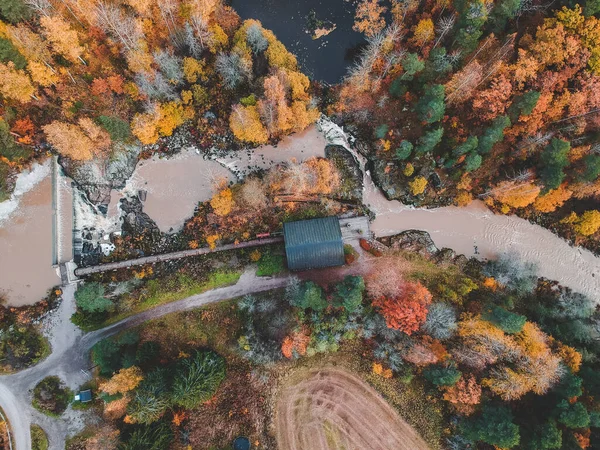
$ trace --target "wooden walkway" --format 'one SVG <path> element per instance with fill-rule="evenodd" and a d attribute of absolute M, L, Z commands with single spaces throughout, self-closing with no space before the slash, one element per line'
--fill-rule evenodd
<path fill-rule="evenodd" d="M 229 244 L 217 247 L 213 249 L 206 247 L 155 255 L 129 260 L 74 269 L 74 275 L 80 277 L 102 272 L 128 268 L 142 265 L 168 261 L 189 257 L 224 251 L 261 246 L 284 242 L 283 236 L 278 236 L 243 242 L 237 244 Z M 371 235 L 368 216 L 360 216 L 359 217 L 345 218 L 339 219 L 342 236 L 344 242 L 361 238 L 370 239 Z M 66 278 L 67 271 L 65 266 L 64 275 L 61 273 Z"/>
<path fill-rule="evenodd" d="M 179 259 L 189 257 L 230 250 L 268 245 L 283 242 L 283 236 L 278 237 L 273 237 L 243 242 L 237 244 L 229 244 L 217 247 L 213 249 L 207 247 L 155 255 L 129 260 L 75 269 L 75 276 L 84 276 L 96 273 L 120 269 L 130 268 L 131 267 Z"/>

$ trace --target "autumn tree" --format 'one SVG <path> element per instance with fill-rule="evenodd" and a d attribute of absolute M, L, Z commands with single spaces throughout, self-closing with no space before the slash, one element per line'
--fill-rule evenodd
<path fill-rule="evenodd" d="M 445 388 L 443 398 L 447 401 L 452 404 L 453 408 L 460 414 L 470 416 L 475 410 L 475 406 L 479 404 L 481 399 L 482 389 L 475 378 L 472 374 L 467 376 L 463 376 L 453 385 Z"/>
<path fill-rule="evenodd" d="M 493 198 L 503 204 L 513 208 L 523 208 L 532 204 L 537 198 L 541 191 L 541 188 L 530 182 L 519 183 L 514 181 L 503 181 L 492 189 L 491 194 Z"/>
<path fill-rule="evenodd" d="M 410 335 L 419 330 L 420 326 L 425 322 L 427 314 L 428 307 L 432 299 L 431 293 L 419 282 L 407 282 L 402 288 L 400 295 L 394 298 L 382 297 L 374 299 L 372 303 L 379 311 L 385 319 L 388 327 L 400 330 L 406 334 Z"/>
<path fill-rule="evenodd" d="M 572 191 L 571 191 L 563 185 L 562 185 L 555 189 L 551 190 L 543 195 L 536 198 L 534 205 L 535 210 L 545 213 L 549 213 L 554 211 L 558 208 L 562 206 L 572 195 Z"/>
<path fill-rule="evenodd" d="M 113 375 L 110 380 L 100 385 L 99 389 L 109 395 L 114 395 L 118 393 L 124 394 L 136 388 L 143 379 L 143 375 L 141 369 L 135 366 L 120 369 L 119 372 Z"/>
<path fill-rule="evenodd" d="M 40 23 L 49 41 L 56 52 L 62 55 L 67 59 L 73 62 L 82 61 L 82 56 L 84 49 L 80 44 L 77 31 L 73 30 L 68 22 L 59 16 L 41 16 Z"/>
<path fill-rule="evenodd" d="M 428 183 L 426 179 L 422 176 L 418 176 L 413 180 L 408 183 L 411 190 L 411 193 L 416 196 L 422 194 L 425 190 Z"/>
<path fill-rule="evenodd" d="M 431 18 L 424 18 L 419 21 L 415 27 L 413 36 L 411 41 L 417 46 L 422 46 L 427 43 L 432 41 L 435 36 L 435 31 L 433 22 Z"/>
<path fill-rule="evenodd" d="M 88 160 L 107 151 L 111 142 L 108 133 L 95 124 L 88 118 L 81 118 L 77 125 L 58 121 L 55 121 L 43 127 L 49 143 L 52 145 L 63 155 L 76 160 Z"/>
<path fill-rule="evenodd" d="M 387 9 L 387 8 L 379 4 L 379 0 L 361 0 L 356 8 L 355 19 L 353 29 L 364 34 L 369 37 L 370 37 L 382 31 L 385 26 L 385 19 L 383 16 Z"/>
<path fill-rule="evenodd" d="M 0 92 L 4 97 L 15 100 L 21 103 L 26 103 L 30 101 L 34 94 L 35 90 L 27 74 L 22 70 L 17 70 L 11 60 L 6 64 L 0 63 Z"/>
<path fill-rule="evenodd" d="M 244 106 L 239 104 L 234 106 L 229 121 L 230 127 L 236 138 L 238 139 L 256 144 L 266 143 L 268 139 L 268 132 L 261 122 L 259 113 L 256 106 Z"/>
<path fill-rule="evenodd" d="M 231 189 L 227 188 L 222 189 L 214 195 L 210 202 L 211 206 L 217 215 L 222 216 L 226 216 L 231 212 L 235 205 Z"/>
<path fill-rule="evenodd" d="M 574 212 L 569 216 L 561 221 L 564 223 L 570 224 L 576 233 L 583 236 L 590 236 L 597 232 L 600 228 L 600 211 L 596 210 L 588 210 L 579 216 Z"/>
<path fill-rule="evenodd" d="M 307 329 L 303 328 L 296 331 L 285 337 L 282 343 L 282 348 L 281 346 L 282 353 L 286 358 L 291 359 L 295 356 L 302 356 L 306 354 L 308 344 L 310 343 L 310 335 Z"/>

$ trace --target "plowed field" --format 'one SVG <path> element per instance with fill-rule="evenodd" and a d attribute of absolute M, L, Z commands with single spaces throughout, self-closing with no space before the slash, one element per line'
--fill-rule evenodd
<path fill-rule="evenodd" d="M 429 450 L 428 446 L 412 427 L 402 420 L 393 408 L 371 387 L 350 373 L 337 369 L 328 368 L 308 372 L 306 377 L 284 386 L 279 395 L 275 423 L 279 450 Z"/>

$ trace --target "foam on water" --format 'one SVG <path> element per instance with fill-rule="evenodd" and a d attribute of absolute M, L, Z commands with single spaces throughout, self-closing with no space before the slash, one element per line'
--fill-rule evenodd
<path fill-rule="evenodd" d="M 31 190 L 45 178 L 50 175 L 51 168 L 50 159 L 42 164 L 34 163 L 31 168 L 31 169 L 21 172 L 17 177 L 15 188 L 10 199 L 0 203 L 0 226 L 18 210 L 19 202 L 23 195 Z"/>

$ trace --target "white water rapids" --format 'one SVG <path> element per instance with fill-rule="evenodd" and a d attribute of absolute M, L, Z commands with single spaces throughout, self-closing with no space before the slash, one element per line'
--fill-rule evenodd
<path fill-rule="evenodd" d="M 426 230 L 439 248 L 448 247 L 459 253 L 480 258 L 493 258 L 500 253 L 510 252 L 537 265 L 539 275 L 551 279 L 600 301 L 600 259 L 587 250 L 572 246 L 546 229 L 514 216 L 495 215 L 480 202 L 474 202 L 467 208 L 449 207 L 432 209 L 412 208 L 395 201 L 388 201 L 374 185 L 368 172 L 364 176 L 364 201 L 377 216 L 371 226 L 377 236 L 392 235 L 409 229 Z M 241 174 L 258 166 L 265 168 L 274 163 L 289 160 L 301 161 L 313 156 L 322 156 L 327 143 L 341 145 L 350 150 L 364 167 L 364 159 L 350 148 L 348 138 L 341 128 L 324 118 L 317 126 L 285 139 L 276 147 L 266 146 L 216 162 L 188 152 L 171 159 L 154 159 L 141 163 L 122 193 L 113 193 L 108 217 L 94 216 L 88 204 L 75 200 L 79 218 L 88 226 L 96 224 L 107 232 L 118 225 L 119 210 L 117 203 L 121 195 L 132 195 L 142 188 L 149 192 L 143 208 L 164 231 L 181 226 L 184 220 L 192 214 L 197 202 L 209 199 L 214 189 L 212 180 L 228 174 L 219 163 Z M 48 162 L 18 176 L 16 192 L 11 199 L 0 204 L 0 287 L 12 305 L 32 303 L 40 299 L 46 290 L 59 282 L 56 272 L 51 266 L 52 220 L 50 166 Z M 70 216 L 69 205 L 62 201 L 60 215 Z M 68 243 L 70 230 L 61 230 L 62 242 Z M 61 196 L 67 183 L 61 183 Z M 67 218 L 61 218 L 62 223 L 69 224 Z"/>

